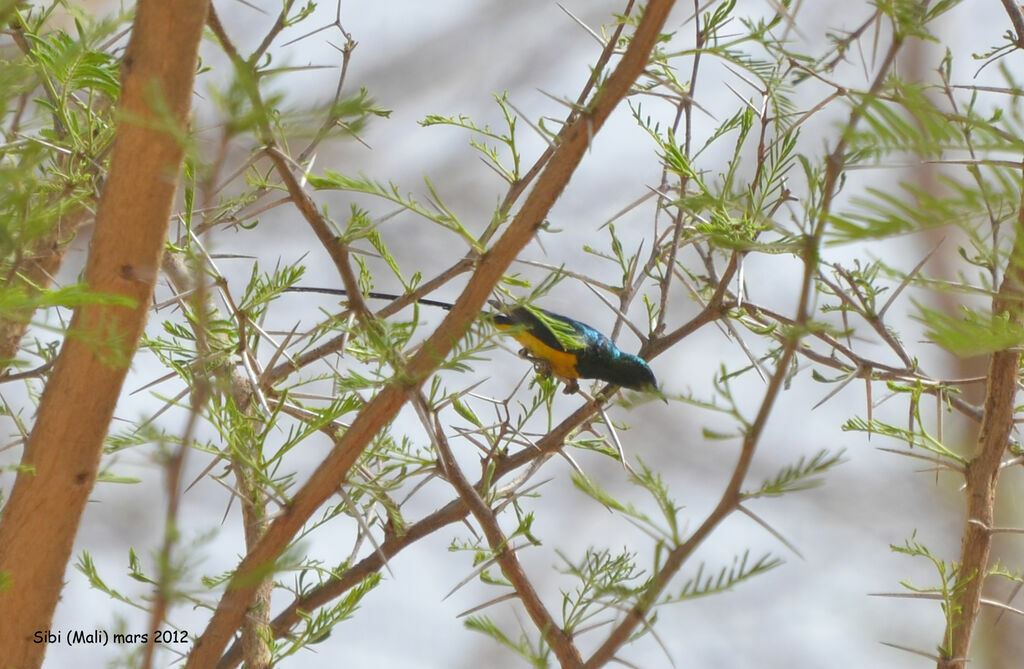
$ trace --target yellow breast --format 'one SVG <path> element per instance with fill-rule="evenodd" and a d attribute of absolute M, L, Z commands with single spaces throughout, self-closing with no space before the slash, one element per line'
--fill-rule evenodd
<path fill-rule="evenodd" d="M 520 332 L 513 335 L 530 353 L 534 357 L 542 359 L 549 363 L 554 374 L 562 378 L 571 379 L 579 378 L 576 368 L 577 358 L 575 354 L 569 353 L 552 348 L 541 341 L 528 332 Z"/>

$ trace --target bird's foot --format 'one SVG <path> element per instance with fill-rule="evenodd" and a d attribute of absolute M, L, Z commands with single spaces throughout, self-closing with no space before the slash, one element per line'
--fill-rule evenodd
<path fill-rule="evenodd" d="M 545 376 L 551 376 L 553 372 L 550 361 L 545 359 L 533 356 L 528 349 L 524 348 L 519 351 L 519 356 L 531 362 L 536 372 Z"/>
<path fill-rule="evenodd" d="M 518 351 L 518 355 L 532 363 L 536 373 L 546 377 L 550 377 L 555 376 L 550 361 L 535 356 L 531 354 L 530 350 L 524 347 Z M 564 394 L 574 394 L 580 391 L 578 383 L 575 379 L 566 379 L 558 376 L 565 384 L 563 391 Z"/>

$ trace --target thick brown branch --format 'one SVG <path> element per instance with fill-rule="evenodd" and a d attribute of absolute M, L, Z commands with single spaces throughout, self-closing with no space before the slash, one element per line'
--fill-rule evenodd
<path fill-rule="evenodd" d="M 951 641 L 947 657 L 939 666 L 961 669 L 965 666 L 974 627 L 981 608 L 981 600 L 992 542 L 992 535 L 988 528 L 994 525 L 995 498 L 1002 457 L 1007 447 L 1014 422 L 1015 401 L 1021 358 L 1020 350 L 1015 348 L 996 352 L 990 359 L 984 411 L 976 452 L 968 464 L 966 475 L 967 512 L 962 537 L 958 584 L 964 586 L 956 600 L 957 610 L 948 613 L 945 639 Z M 993 302 L 994 316 L 1007 316 L 1016 326 L 1024 325 L 1024 196 L 1018 211 L 1016 237 L 1003 280 Z"/>
<path fill-rule="evenodd" d="M 139 3 L 132 36 L 124 61 L 120 122 L 85 274 L 87 284 L 96 293 L 129 297 L 133 307 L 90 305 L 77 309 L 46 389 L 21 463 L 27 469 L 18 476 L 0 524 L 0 569 L 11 580 L 11 587 L 0 593 L 0 646 L 5 666 L 37 667 L 42 661 L 46 645 L 33 643 L 32 632 L 48 628 L 63 585 L 63 578 L 82 511 L 94 483 L 107 430 L 131 359 L 144 327 L 163 248 L 184 150 L 179 137 L 185 134 L 201 34 L 207 10 L 207 0 L 183 0 L 173 3 L 145 0 Z"/>

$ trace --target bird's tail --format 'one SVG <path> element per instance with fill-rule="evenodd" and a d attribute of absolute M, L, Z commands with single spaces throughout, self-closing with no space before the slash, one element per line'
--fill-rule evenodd
<path fill-rule="evenodd" d="M 293 286 L 284 289 L 284 292 L 296 292 L 313 293 L 343 296 L 347 296 L 347 291 L 343 289 L 326 288 L 303 286 Z M 401 295 L 372 291 L 362 292 L 363 298 L 368 298 L 393 301 L 406 297 Z M 419 304 L 441 308 L 447 310 L 451 310 L 454 305 L 452 303 L 426 298 L 421 298 L 414 300 Z"/>
<path fill-rule="evenodd" d="M 511 326 L 517 323 L 508 315 L 511 307 L 496 299 L 492 299 L 487 302 L 495 309 L 492 315 L 496 324 L 500 326 Z M 343 289 L 302 286 L 293 286 L 284 289 L 284 292 L 298 292 L 324 294 L 342 296 L 347 296 L 347 291 Z M 400 299 L 407 296 L 373 291 L 362 292 L 364 298 L 378 299 L 392 301 Z M 453 307 L 453 303 L 426 298 L 419 298 L 414 301 L 419 304 L 435 307 L 450 311 Z"/>

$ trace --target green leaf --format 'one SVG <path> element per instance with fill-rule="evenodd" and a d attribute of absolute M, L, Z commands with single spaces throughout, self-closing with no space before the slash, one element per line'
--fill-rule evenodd
<path fill-rule="evenodd" d="M 685 582 L 678 594 L 674 597 L 676 601 L 688 600 L 724 592 L 743 582 L 755 577 L 783 564 L 782 560 L 767 553 L 752 563 L 749 562 L 749 549 L 741 556 L 734 558 L 731 565 L 721 567 L 716 574 L 705 574 L 705 563 L 700 564 L 696 574 Z"/>
<path fill-rule="evenodd" d="M 765 496 L 777 496 L 790 492 L 809 489 L 821 485 L 822 480 L 816 476 L 843 462 L 843 449 L 832 455 L 828 450 L 823 449 L 807 461 L 802 455 L 795 464 L 784 468 L 772 479 L 764 481 L 758 490 L 740 493 L 745 498 L 755 498 Z"/>
<path fill-rule="evenodd" d="M 973 310 L 962 306 L 959 317 L 915 303 L 920 314 L 914 318 L 927 325 L 926 335 L 933 342 L 960 357 L 964 358 L 989 354 L 998 351 L 1018 347 L 1024 344 L 1024 327 L 1011 321 L 1008 314 L 998 315 Z"/>

